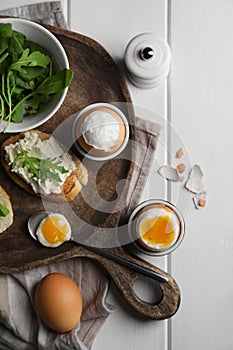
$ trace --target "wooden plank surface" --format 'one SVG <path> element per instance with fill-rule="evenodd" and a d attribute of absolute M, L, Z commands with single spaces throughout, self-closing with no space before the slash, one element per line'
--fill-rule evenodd
<path fill-rule="evenodd" d="M 193 350 L 229 350 L 233 348 L 232 321 L 232 305 L 233 285 L 230 277 L 233 269 L 232 205 L 233 188 L 232 183 L 233 165 L 232 158 L 233 140 L 232 136 L 233 124 L 233 105 L 232 101 L 233 81 L 233 67 L 232 63 L 233 51 L 233 2 L 222 0 L 188 0 L 177 0 L 172 2 L 171 15 L 171 41 L 172 59 L 171 82 L 171 116 L 173 125 L 178 129 L 190 154 L 192 162 L 200 164 L 204 173 L 204 180 L 208 192 L 207 207 L 199 212 L 191 204 L 186 214 L 186 237 L 181 247 L 172 257 L 172 272 L 176 277 L 181 285 L 183 297 L 180 312 L 172 319 L 172 350 L 186 349 Z"/>

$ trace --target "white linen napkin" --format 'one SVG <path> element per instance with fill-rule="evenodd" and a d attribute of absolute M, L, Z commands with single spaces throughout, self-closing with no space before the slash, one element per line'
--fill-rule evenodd
<path fill-rule="evenodd" d="M 114 307 L 107 304 L 105 299 L 108 289 L 108 281 L 103 271 L 90 260 L 82 258 L 75 258 L 64 262 L 60 262 L 26 271 L 12 274 L 0 274 L 0 349 L 29 350 L 68 350 L 72 349 L 81 350 L 86 350 L 91 348 L 94 339 L 104 321 Z M 55 332 L 51 330 L 42 323 L 37 315 L 34 305 L 34 294 L 36 285 L 43 277 L 52 272 L 58 272 L 63 273 L 71 277 L 79 286 L 83 299 L 83 311 L 81 321 L 78 327 L 69 333 L 61 334 Z"/>

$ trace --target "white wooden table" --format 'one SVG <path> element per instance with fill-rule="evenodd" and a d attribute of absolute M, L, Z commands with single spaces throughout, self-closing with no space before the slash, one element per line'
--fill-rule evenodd
<path fill-rule="evenodd" d="M 171 72 L 168 83 L 156 89 L 144 91 L 133 86 L 127 81 L 135 105 L 158 112 L 174 126 L 183 141 L 189 153 L 192 163 L 199 163 L 205 172 L 205 182 L 209 193 L 207 207 L 201 211 L 195 209 L 186 191 L 180 186 L 167 184 L 155 173 L 159 163 L 167 162 L 167 147 L 160 144 L 149 181 L 143 197 L 167 198 L 176 203 L 184 213 L 186 224 L 186 235 L 181 247 L 169 257 L 151 260 L 152 262 L 169 271 L 181 287 L 182 301 L 178 312 L 170 321 L 145 321 L 129 313 L 116 290 L 112 286 L 109 298 L 117 307 L 113 314 L 109 317 L 95 341 L 93 350 L 109 349 L 114 350 L 229 350 L 233 349 L 232 325 L 233 321 L 233 283 L 231 278 L 233 265 L 233 248 L 232 207 L 233 188 L 230 184 L 232 179 L 233 169 L 232 155 L 233 141 L 232 133 L 233 125 L 233 1 L 227 0 L 63 0 L 63 8 L 71 30 L 80 32 L 97 40 L 105 47 L 116 61 L 121 66 L 126 44 L 135 35 L 142 32 L 150 31 L 162 36 L 169 41 L 172 53 L 172 61 Z M 162 137 L 167 143 L 169 150 L 174 153 L 177 149 L 177 139 L 170 137 L 169 131 L 165 128 Z M 0 9 L 5 9 L 15 5 L 16 0 L 1 0 Z M 17 0 L 17 6 L 39 1 Z"/>

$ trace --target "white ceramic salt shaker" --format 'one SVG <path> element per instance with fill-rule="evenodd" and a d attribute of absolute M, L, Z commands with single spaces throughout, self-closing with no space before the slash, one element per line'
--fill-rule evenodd
<path fill-rule="evenodd" d="M 154 88 L 160 85 L 167 77 L 169 73 L 171 57 L 171 54 L 169 46 L 165 40 L 161 37 L 152 33 L 148 32 L 149 33 L 142 33 L 138 35 L 131 39 L 126 48 L 125 53 L 125 63 L 128 73 L 129 78 L 133 84 L 140 88 L 147 89 Z"/>

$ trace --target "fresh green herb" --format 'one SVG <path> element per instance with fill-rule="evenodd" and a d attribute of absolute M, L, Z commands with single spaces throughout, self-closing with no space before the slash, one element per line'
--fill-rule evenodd
<path fill-rule="evenodd" d="M 52 99 L 54 95 L 59 93 L 69 86 L 73 76 L 73 72 L 68 69 L 56 72 L 53 61 L 46 50 L 37 44 L 27 40 L 22 33 L 12 30 L 12 25 L 9 23 L 0 23 L 0 72 L 1 76 L 0 83 L 0 121 L 7 120 L 7 127 L 10 122 L 21 123 L 24 117 L 35 115 L 43 105 Z"/>
<path fill-rule="evenodd" d="M 2 204 L 0 202 L 0 215 L 6 217 L 9 213 L 9 209 Z"/>
<path fill-rule="evenodd" d="M 27 171 L 31 174 L 33 179 L 40 180 L 42 184 L 43 182 L 44 184 L 46 180 L 48 180 L 52 181 L 53 180 L 61 182 L 62 181 L 59 175 L 62 174 L 67 173 L 68 171 L 65 167 L 61 165 L 61 161 L 57 159 L 50 158 L 42 159 L 37 157 L 29 156 L 28 151 L 22 148 L 22 145 L 21 147 L 21 153 L 15 158 L 14 163 L 15 164 L 18 160 L 22 160 L 22 168 L 27 167 Z"/>

